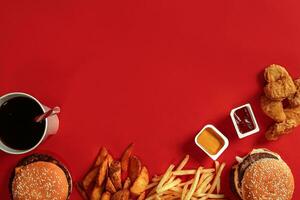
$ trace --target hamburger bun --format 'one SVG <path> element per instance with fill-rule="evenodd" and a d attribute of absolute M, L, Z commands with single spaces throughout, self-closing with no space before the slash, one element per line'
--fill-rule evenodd
<path fill-rule="evenodd" d="M 249 154 L 242 158 L 237 157 L 238 163 L 232 167 L 230 175 L 231 188 L 234 193 L 242 200 L 264 199 L 277 199 L 274 197 L 280 197 L 281 200 L 288 200 L 292 199 L 294 188 L 294 180 L 293 175 L 290 169 L 287 164 L 283 161 L 279 155 L 269 150 L 265 149 L 255 149 L 249 153 Z"/>
<path fill-rule="evenodd" d="M 292 199 L 294 188 L 294 179 L 290 169 L 289 168 L 286 163 L 281 160 L 271 159 L 265 158 L 267 159 L 262 159 L 252 164 L 246 171 L 243 178 L 242 183 L 242 189 L 243 199 L 245 200 L 262 199 L 262 197 L 266 197 L 266 199 L 276 199 L 280 196 L 280 199 L 287 200 Z"/>
<path fill-rule="evenodd" d="M 51 157 L 47 155 L 39 154 L 33 154 L 23 159 L 19 162 L 12 175 L 10 183 L 11 198 L 14 200 L 36 200 L 41 199 L 46 200 L 50 199 L 65 200 L 69 199 L 70 194 L 72 186 L 71 177 L 67 169 L 58 161 Z"/>

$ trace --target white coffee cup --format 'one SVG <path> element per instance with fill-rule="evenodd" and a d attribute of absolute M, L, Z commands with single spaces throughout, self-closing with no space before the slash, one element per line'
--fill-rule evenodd
<path fill-rule="evenodd" d="M 37 147 L 50 135 L 56 134 L 58 130 L 59 126 L 59 120 L 57 115 L 52 115 L 45 119 L 45 124 L 43 134 L 41 138 L 36 145 L 29 149 L 21 150 L 12 148 L 6 145 L 0 140 L 0 150 L 10 154 L 23 154 L 31 151 Z M 20 97 L 25 97 L 30 98 L 33 100 L 40 106 L 44 113 L 48 111 L 50 108 L 42 104 L 34 97 L 28 94 L 20 92 L 12 92 L 14 93 L 9 93 L 4 95 L 0 97 L 0 107 L 5 102 L 13 98 Z"/>

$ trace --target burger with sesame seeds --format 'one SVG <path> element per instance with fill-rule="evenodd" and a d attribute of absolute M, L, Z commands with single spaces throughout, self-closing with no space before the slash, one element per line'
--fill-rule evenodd
<path fill-rule="evenodd" d="M 271 200 L 275 199 L 286 200 L 291 200 L 293 195 L 294 187 L 294 180 L 293 175 L 289 167 L 281 158 L 278 154 L 266 149 L 253 149 L 249 154 L 242 158 L 238 157 L 236 159 L 238 163 L 232 167 L 230 175 L 231 189 L 240 199 L 245 200 Z"/>
<path fill-rule="evenodd" d="M 18 163 L 13 172 L 10 181 L 10 191 L 12 200 L 68 200 L 70 196 L 72 188 L 72 182 L 71 177 L 69 172 L 64 165 L 57 160 L 48 155 L 42 154 L 33 154 L 24 158 Z"/>

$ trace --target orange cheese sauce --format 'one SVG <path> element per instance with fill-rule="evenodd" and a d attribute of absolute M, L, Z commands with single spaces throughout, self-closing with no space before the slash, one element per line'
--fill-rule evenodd
<path fill-rule="evenodd" d="M 209 154 L 213 155 L 217 154 L 224 145 L 224 141 L 223 140 L 214 130 L 210 128 L 205 128 L 198 137 L 197 139 L 197 143 L 205 149 Z"/>

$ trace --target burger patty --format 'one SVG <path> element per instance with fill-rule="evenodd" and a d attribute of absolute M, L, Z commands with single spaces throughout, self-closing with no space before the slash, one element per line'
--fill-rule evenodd
<path fill-rule="evenodd" d="M 238 184 L 240 188 L 241 186 L 242 180 L 245 172 L 250 165 L 259 160 L 267 158 L 280 160 L 279 159 L 279 158 L 272 154 L 267 152 L 258 152 L 260 153 L 256 153 L 250 154 L 244 158 L 242 162 L 240 163 L 239 163 L 237 167 L 233 167 L 230 172 L 230 185 L 233 193 L 235 193 L 238 197 L 239 195 L 235 186 L 234 178 L 236 172 L 238 175 Z M 240 198 L 241 200 L 241 197 Z"/>
<path fill-rule="evenodd" d="M 239 182 L 241 183 L 242 180 L 245 172 L 248 167 L 255 162 L 261 159 L 268 158 L 278 159 L 279 158 L 274 155 L 266 152 L 262 153 L 256 153 L 248 155 L 243 161 L 239 164 L 238 171 Z"/>
<path fill-rule="evenodd" d="M 69 172 L 65 166 L 62 163 L 50 156 L 45 154 L 32 154 L 20 160 L 17 164 L 15 168 L 22 167 L 35 162 L 39 161 L 50 162 L 56 165 L 62 169 L 66 176 L 68 184 L 68 200 L 69 198 L 71 193 L 72 187 L 72 180 Z M 10 178 L 9 184 L 9 188 L 11 196 L 11 199 L 13 199 L 12 194 L 12 185 L 15 175 L 15 170 L 13 170 L 13 171 Z"/>

